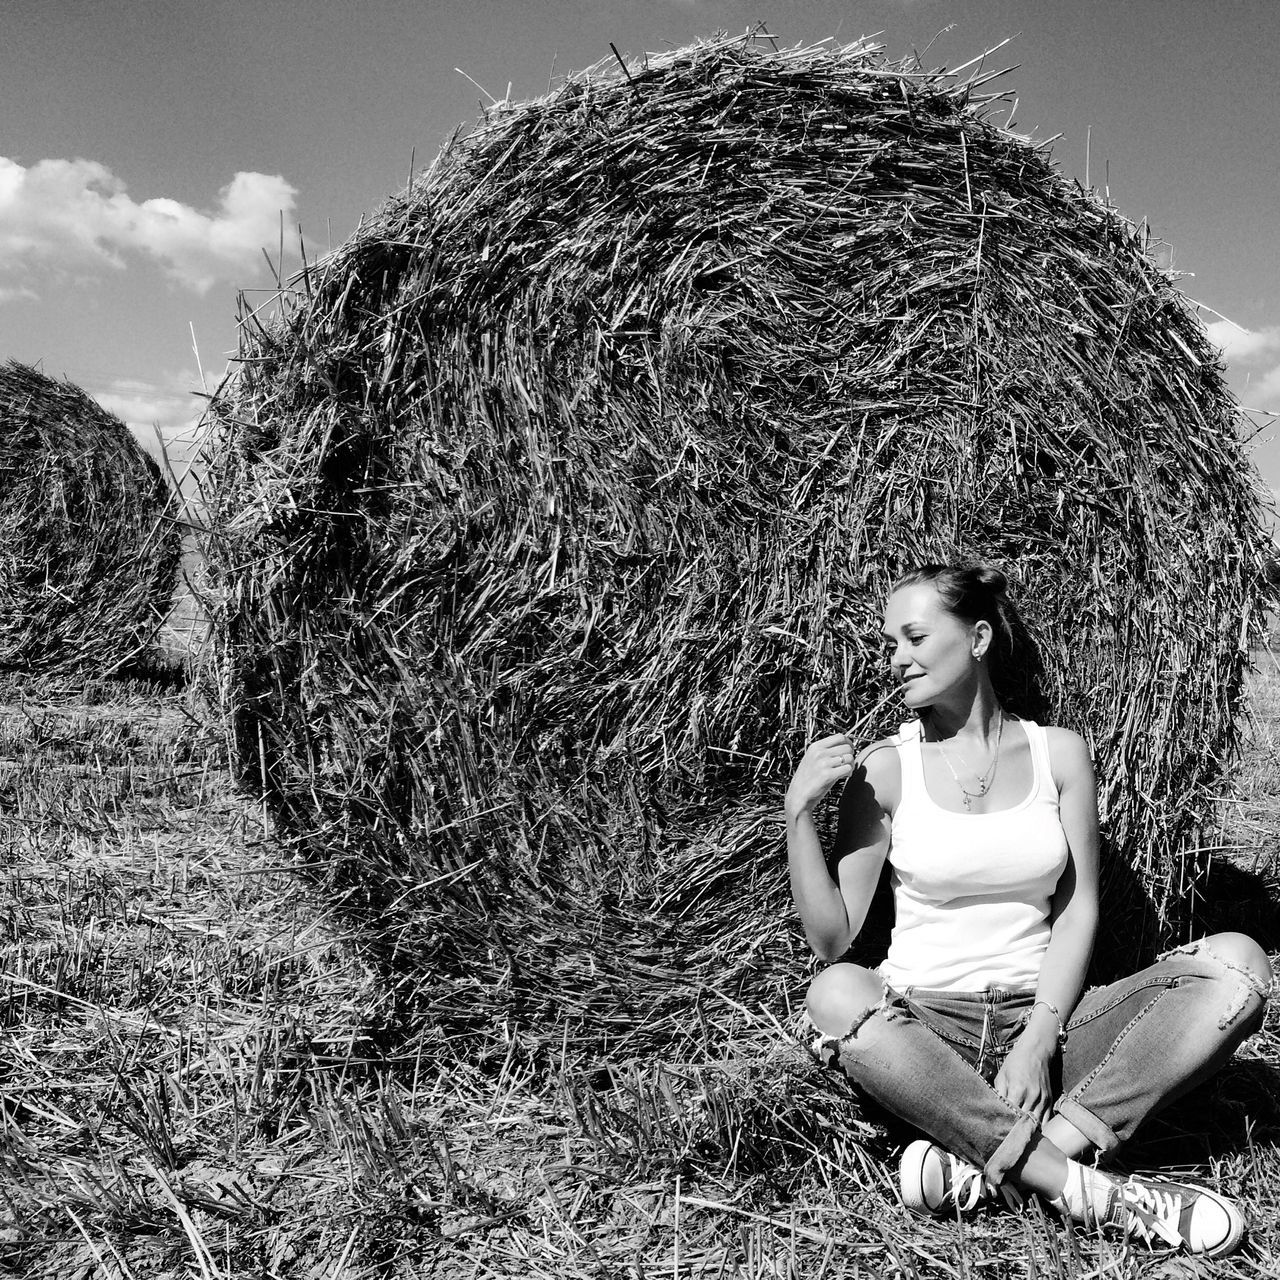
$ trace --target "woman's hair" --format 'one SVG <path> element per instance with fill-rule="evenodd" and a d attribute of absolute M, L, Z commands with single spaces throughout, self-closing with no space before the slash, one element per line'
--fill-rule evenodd
<path fill-rule="evenodd" d="M 903 574 L 893 585 L 893 591 L 923 583 L 933 586 L 944 609 L 969 624 L 983 619 L 992 626 L 993 638 L 987 665 L 1001 704 L 1015 714 L 1045 723 L 1053 714 L 1040 648 L 1008 596 L 1006 575 L 997 568 L 978 562 L 964 562 L 952 565 L 926 563 Z"/>
<path fill-rule="evenodd" d="M 1026 635 L 1026 630 L 1007 593 L 1007 578 L 998 568 L 980 563 L 973 562 L 948 565 L 932 563 L 919 566 L 903 574 L 893 585 L 893 591 L 921 584 L 933 586 L 942 605 L 949 613 L 967 623 L 986 621 L 991 626 L 993 634 L 989 663 L 993 674 L 1008 667 L 1020 639 Z"/>

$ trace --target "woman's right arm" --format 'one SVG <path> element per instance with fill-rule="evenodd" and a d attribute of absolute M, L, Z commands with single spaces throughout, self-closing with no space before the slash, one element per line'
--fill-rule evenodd
<path fill-rule="evenodd" d="M 810 745 L 796 770 L 786 796 L 788 858 L 792 891 L 811 949 L 823 960 L 836 961 L 848 948 L 862 928 L 889 847 L 890 819 L 899 785 L 896 753 L 878 742 L 855 761 L 852 744 L 846 735 L 837 733 Z M 830 860 L 824 854 L 813 817 L 814 810 L 838 781 L 848 779 L 841 796 L 835 843 Z"/>

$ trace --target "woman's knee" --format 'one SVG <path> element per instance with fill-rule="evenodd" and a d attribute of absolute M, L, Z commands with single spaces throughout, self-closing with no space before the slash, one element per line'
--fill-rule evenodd
<path fill-rule="evenodd" d="M 807 1011 L 815 1026 L 826 1035 L 844 1037 L 852 1034 L 863 1021 L 883 1003 L 886 993 L 884 981 L 877 973 L 852 963 L 838 963 L 830 966 L 817 975 L 809 987 L 806 1000 Z"/>
<path fill-rule="evenodd" d="M 1273 974 L 1267 954 L 1259 944 L 1246 934 L 1235 932 L 1223 932 L 1201 938 L 1194 946 L 1217 959 L 1228 967 L 1251 975 L 1261 989 L 1265 991 L 1270 990 Z"/>

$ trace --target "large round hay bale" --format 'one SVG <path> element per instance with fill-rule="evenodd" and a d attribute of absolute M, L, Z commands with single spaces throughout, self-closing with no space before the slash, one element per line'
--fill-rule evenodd
<path fill-rule="evenodd" d="M 214 492 L 222 667 L 240 758 L 307 866 L 373 922 L 388 959 L 446 1031 L 505 1034 L 518 1027 L 552 1049 L 639 1051 L 703 1036 L 741 1005 L 781 1010 L 806 973 L 786 885 L 780 799 L 794 761 L 812 735 L 841 728 L 868 739 L 904 719 L 880 651 L 879 610 L 888 582 L 912 562 L 975 554 L 1007 565 L 1040 649 L 1008 694 L 1084 731 L 1098 758 L 1108 842 L 1109 937 L 1146 950 L 1180 926 L 1202 862 L 1194 847 L 1230 755 L 1263 563 L 1258 494 L 1212 350 L 1173 282 L 1150 263 L 1135 227 L 1056 171 L 1044 149 L 999 127 L 974 84 L 885 62 L 866 46 L 789 50 L 725 40 L 678 50 L 612 76 L 599 69 L 536 101 L 500 108 L 304 278 L 273 323 L 245 327 L 239 374 L 222 400 Z"/>
<path fill-rule="evenodd" d="M 0 367 L 0 620 L 0 670 L 52 673 L 80 671 L 102 676 L 147 665 L 173 593 L 180 549 L 168 486 L 157 464 L 141 449 L 124 424 L 70 382 L 60 382 L 13 360 Z"/>

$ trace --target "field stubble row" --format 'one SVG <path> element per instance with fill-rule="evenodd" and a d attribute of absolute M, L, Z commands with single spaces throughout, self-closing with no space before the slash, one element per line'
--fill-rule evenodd
<path fill-rule="evenodd" d="M 887 1162 L 901 1134 L 858 1107 L 779 1033 L 781 1010 L 734 1010 L 731 1036 L 699 1063 L 582 1063 L 567 1042 L 556 1064 L 538 1060 L 515 1033 L 496 1036 L 491 1060 L 468 1066 L 430 1029 L 403 1025 L 396 1006 L 341 923 L 289 868 L 289 851 L 265 831 L 261 811 L 233 788 L 221 739 L 185 694 L 134 681 L 71 687 L 36 681 L 0 686 L 0 848 L 4 855 L 4 1058 L 0 1066 L 0 1267 L 28 1277 L 649 1276 L 1055 1276 L 1175 1274 L 1111 1246 L 1075 1241 L 1039 1215 L 989 1215 L 967 1225 L 912 1222 L 898 1206 Z M 1275 1098 L 1280 1049 L 1274 1016 L 1222 1079 L 1176 1108 L 1131 1159 L 1190 1166 L 1251 1206 L 1255 1224 L 1251 1251 L 1202 1274 L 1257 1277 L 1277 1272 L 1280 1114 Z M 1245 922 L 1278 949 L 1280 669 L 1265 655 L 1254 680 L 1255 727 L 1223 830 L 1223 855 L 1203 913 L 1220 928 Z"/>

